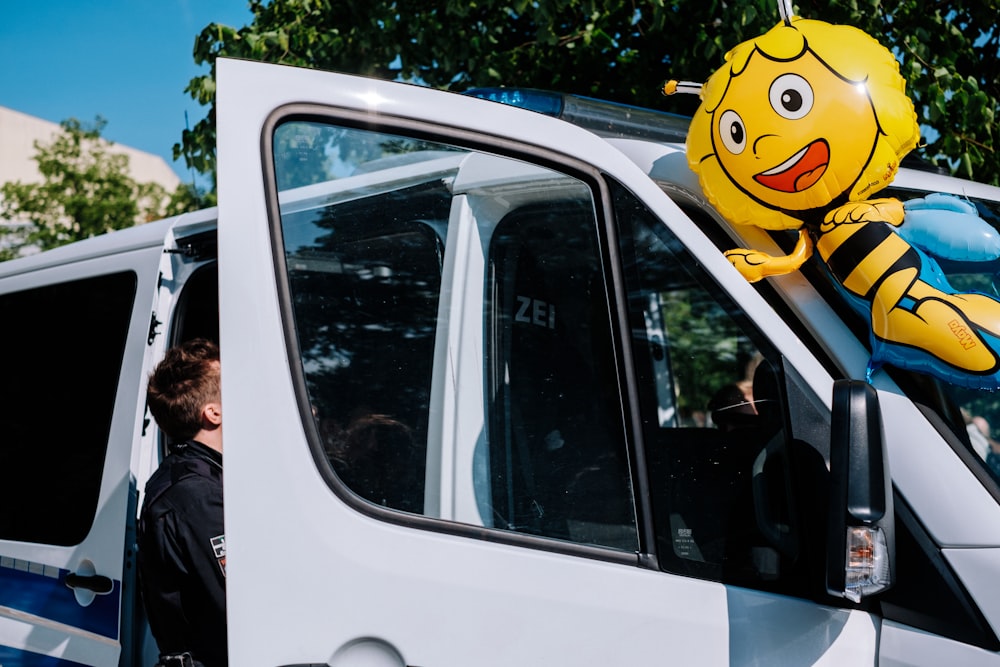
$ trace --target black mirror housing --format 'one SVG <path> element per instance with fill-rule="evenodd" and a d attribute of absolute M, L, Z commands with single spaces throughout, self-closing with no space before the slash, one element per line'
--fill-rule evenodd
<path fill-rule="evenodd" d="M 857 603 L 863 598 L 888 589 L 895 580 L 894 519 L 891 482 L 880 407 L 875 389 L 863 381 L 839 380 L 834 383 L 830 457 L 831 477 L 827 549 L 827 590 L 832 595 L 843 597 Z"/>

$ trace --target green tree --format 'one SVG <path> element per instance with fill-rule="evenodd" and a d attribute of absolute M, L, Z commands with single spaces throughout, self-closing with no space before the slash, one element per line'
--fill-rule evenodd
<path fill-rule="evenodd" d="M 0 186 L 0 217 L 17 222 L 0 226 L 0 260 L 16 257 L 26 248 L 47 249 L 193 208 L 198 199 L 183 186 L 171 195 L 158 183 L 138 183 L 129 176 L 129 157 L 113 150 L 111 143 L 100 136 L 107 122 L 99 117 L 89 127 L 74 118 L 61 123 L 61 130 L 49 143 L 35 141 L 35 159 L 42 181 L 35 183 L 9 182 Z"/>
<path fill-rule="evenodd" d="M 478 86 L 526 86 L 574 93 L 690 114 L 697 102 L 688 96 L 660 97 L 660 84 L 667 78 L 702 80 L 722 63 L 725 52 L 739 42 L 766 31 L 778 22 L 777 0 L 651 0 L 642 3 L 626 0 L 449 0 L 433 3 L 414 0 L 376 0 L 362 4 L 337 0 L 250 0 L 251 22 L 240 29 L 210 23 L 195 40 L 195 63 L 212 65 L 209 73 L 192 79 L 186 91 L 209 109 L 206 117 L 183 134 L 173 153 L 204 174 L 214 171 L 214 59 L 226 56 L 420 82 L 430 86 L 459 91 Z M 858 26 L 898 54 L 922 123 L 934 130 L 923 155 L 975 180 L 998 183 L 1000 165 L 995 150 L 995 124 L 1000 96 L 1000 29 L 996 28 L 997 0 L 902 0 L 884 5 L 878 0 L 804 0 L 795 7 L 802 16 Z"/>

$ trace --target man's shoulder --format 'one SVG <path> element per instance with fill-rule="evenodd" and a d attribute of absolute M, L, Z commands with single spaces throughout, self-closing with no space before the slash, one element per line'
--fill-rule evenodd
<path fill-rule="evenodd" d="M 170 454 L 148 480 L 145 489 L 146 498 L 145 503 L 148 508 L 158 508 L 162 510 L 185 507 L 192 502 L 217 493 L 221 498 L 221 482 L 212 475 L 210 463 L 195 457 Z"/>

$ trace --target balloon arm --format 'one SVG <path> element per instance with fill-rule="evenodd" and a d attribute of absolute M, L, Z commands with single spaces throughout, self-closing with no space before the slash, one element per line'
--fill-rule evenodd
<path fill-rule="evenodd" d="M 813 254 L 813 243 L 805 230 L 800 230 L 798 240 L 791 254 L 784 256 L 773 256 L 756 250 L 740 248 L 726 251 L 725 255 L 730 262 L 741 274 L 747 280 L 752 283 L 767 277 L 786 274 L 798 270 L 805 261 Z"/>
<path fill-rule="evenodd" d="M 905 213 L 903 204 L 899 200 L 891 198 L 882 198 L 853 202 L 839 206 L 828 212 L 824 218 L 822 230 L 824 233 L 839 225 L 846 224 L 856 224 L 868 222 L 882 222 L 897 226 L 903 222 Z"/>
<path fill-rule="evenodd" d="M 904 202 L 905 216 L 903 224 L 896 230 L 902 238 L 911 244 L 938 258 L 961 262 L 976 262 L 1000 259 L 1000 232 L 980 217 L 974 205 L 956 196 L 935 193 L 922 198 Z"/>

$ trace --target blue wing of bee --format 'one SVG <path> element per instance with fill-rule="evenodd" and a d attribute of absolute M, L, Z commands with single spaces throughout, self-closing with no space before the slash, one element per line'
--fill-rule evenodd
<path fill-rule="evenodd" d="M 896 230 L 901 237 L 912 245 L 937 258 L 960 262 L 979 262 L 1000 259 L 1000 233 L 980 217 L 974 205 L 959 197 L 935 192 L 923 198 L 904 201 L 905 220 Z"/>
<path fill-rule="evenodd" d="M 1000 370 L 980 374 L 963 371 L 939 359 L 928 352 L 917 347 L 900 345 L 876 337 L 871 329 L 872 303 L 849 292 L 830 276 L 843 298 L 868 325 L 869 335 L 870 356 L 866 372 L 866 380 L 871 382 L 873 374 L 885 365 L 931 375 L 957 386 L 990 391 L 1000 390 Z M 915 248 L 921 259 L 921 279 L 946 293 L 953 294 L 958 293 L 950 284 L 947 277 L 933 258 L 919 249 Z M 991 349 L 1000 352 L 1000 337 L 985 331 L 980 331 L 981 341 Z"/>
<path fill-rule="evenodd" d="M 1000 258 L 1000 233 L 979 217 L 972 205 L 958 198 L 945 195 L 932 195 L 927 198 L 906 203 L 904 222 L 896 232 L 912 246 L 919 259 L 920 280 L 947 294 L 958 294 L 938 260 L 952 265 L 975 262 L 986 262 Z M 994 391 L 1000 390 L 1000 368 L 978 373 L 960 370 L 918 347 L 894 343 L 877 337 L 871 329 L 873 303 L 848 291 L 832 275 L 826 266 L 826 272 L 844 299 L 868 323 L 870 354 L 866 379 L 870 382 L 874 372 L 885 365 L 932 375 L 957 386 Z M 981 343 L 1000 354 L 1000 335 L 980 328 L 976 332 Z M 966 326 L 967 321 L 955 319 L 956 326 Z M 907 307 L 905 300 L 900 305 Z"/>

